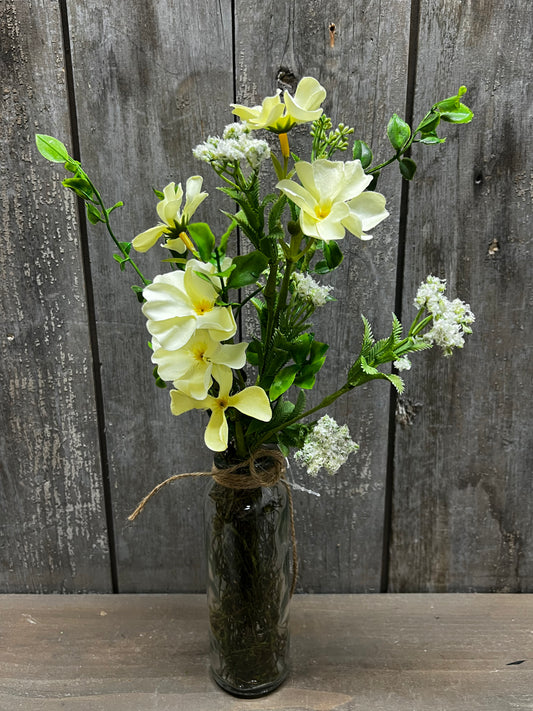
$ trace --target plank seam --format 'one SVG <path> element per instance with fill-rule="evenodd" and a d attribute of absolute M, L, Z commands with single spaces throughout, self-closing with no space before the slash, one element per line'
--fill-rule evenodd
<path fill-rule="evenodd" d="M 391 387 L 390 394 L 388 435 L 387 466 L 385 488 L 382 563 L 380 592 L 384 593 L 389 592 L 390 548 L 392 540 L 392 523 L 395 474 L 395 451 L 397 395 L 395 389 Z M 406 88 L 405 119 L 410 126 L 413 122 L 420 21 L 420 0 L 411 0 L 407 77 Z M 398 246 L 396 272 L 395 299 L 395 307 L 394 311 L 401 322 L 402 318 L 403 286 L 404 279 L 407 225 L 409 202 L 409 181 L 402 179 L 400 202 L 400 214 L 398 232 Z M 406 155 L 411 155 L 409 150 Z"/>
<path fill-rule="evenodd" d="M 87 224 L 83 200 L 78 197 L 77 206 L 79 219 L 80 245 L 87 310 L 87 317 L 92 363 L 93 380 L 95 395 L 96 416 L 103 489 L 109 556 L 110 573 L 113 594 L 119 593 L 115 541 L 115 536 L 112 509 L 111 487 L 108 462 L 107 441 L 105 429 L 105 414 L 97 330 L 93 284 L 89 253 Z M 64 57 L 69 117 L 72 140 L 72 152 L 75 159 L 80 160 L 80 145 L 71 49 L 67 4 L 67 0 L 59 0 Z"/>

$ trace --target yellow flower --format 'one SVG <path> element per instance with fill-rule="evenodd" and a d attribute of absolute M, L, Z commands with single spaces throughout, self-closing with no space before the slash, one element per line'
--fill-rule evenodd
<path fill-rule="evenodd" d="M 206 398 L 214 378 L 218 383 L 224 376 L 223 371 L 242 368 L 245 364 L 247 343 L 243 342 L 238 344 L 222 344 L 212 338 L 207 330 L 201 329 L 196 331 L 187 343 L 181 348 L 177 350 L 166 350 L 160 346 L 157 340 L 153 338 L 152 345 L 153 351 L 152 362 L 157 365 L 159 377 L 168 381 L 173 381 L 174 387 L 192 398 L 199 400 Z"/>
<path fill-rule="evenodd" d="M 365 174 L 359 160 L 343 162 L 320 159 L 310 163 L 299 160 L 294 166 L 301 185 L 290 179 L 281 180 L 276 186 L 301 208 L 299 221 L 302 231 L 305 235 L 326 241 L 343 239 L 346 230 L 363 240 L 367 240 L 373 237 L 365 232 L 374 227 L 387 217 L 389 213 L 385 209 L 385 197 L 377 192 L 364 192 L 372 180 L 371 176 Z"/>
<path fill-rule="evenodd" d="M 186 185 L 186 197 L 183 212 L 181 208 L 183 193 L 181 183 L 176 187 L 174 182 L 169 183 L 163 190 L 164 197 L 158 204 L 156 209 L 161 222 L 157 225 L 136 236 L 131 244 L 137 252 L 147 252 L 164 234 L 174 236 L 167 242 L 167 246 L 180 253 L 185 252 L 187 247 L 178 235 L 185 229 L 195 211 L 204 199 L 209 195 L 205 192 L 201 192 L 203 178 L 199 176 L 193 176 L 188 179 Z"/>
<path fill-rule="evenodd" d="M 169 351 L 181 348 L 187 343 L 197 329 L 207 329 L 214 340 L 222 341 L 232 337 L 236 331 L 236 325 L 231 308 L 216 306 L 218 293 L 213 280 L 219 278 L 211 276 L 217 269 L 212 265 L 192 259 L 187 262 L 185 271 L 176 271 L 156 276 L 153 283 L 144 288 L 143 293 L 145 300 L 142 310 L 147 319 L 147 328 L 151 335 L 155 337 L 162 348 Z M 198 276 L 197 271 L 205 274 L 208 279 Z"/>
<path fill-rule="evenodd" d="M 238 104 L 233 104 L 233 113 L 247 123 L 251 129 L 266 129 L 276 133 L 286 133 L 296 124 L 311 122 L 319 118 L 322 113 L 320 106 L 326 96 L 326 91 L 317 80 L 311 77 L 303 77 L 298 84 L 293 98 L 288 91 L 284 92 L 285 105 L 281 102 L 279 89 L 274 96 L 266 97 L 260 106 L 248 107 Z"/>
<path fill-rule="evenodd" d="M 180 415 L 192 409 L 211 410 L 211 416 L 205 432 L 204 439 L 206 446 L 213 451 L 226 451 L 228 444 L 228 426 L 225 413 L 228 408 L 232 407 L 249 416 L 259 420 L 267 422 L 271 420 L 272 414 L 268 395 L 263 389 L 257 386 L 248 387 L 233 395 L 230 395 L 232 380 L 231 370 L 221 372 L 219 383 L 220 387 L 218 397 L 208 395 L 204 400 L 196 400 L 177 390 L 170 391 L 172 415 Z"/>

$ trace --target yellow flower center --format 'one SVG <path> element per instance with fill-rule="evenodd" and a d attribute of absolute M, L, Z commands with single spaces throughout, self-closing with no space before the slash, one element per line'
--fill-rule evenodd
<path fill-rule="evenodd" d="M 205 313 L 210 312 L 213 308 L 213 304 L 210 300 L 206 299 L 202 299 L 194 304 L 194 309 L 197 315 L 201 315 Z"/>
<path fill-rule="evenodd" d="M 220 397 L 215 400 L 215 402 L 216 406 L 222 410 L 226 410 L 229 405 L 229 399 L 226 397 Z"/>
<path fill-rule="evenodd" d="M 315 205 L 314 211 L 317 218 L 322 219 L 326 218 L 330 214 L 331 210 L 331 203 L 329 201 Z"/>
<path fill-rule="evenodd" d="M 194 359 L 201 362 L 209 360 L 204 356 L 208 347 L 204 344 L 198 344 L 192 351 L 192 355 Z"/>

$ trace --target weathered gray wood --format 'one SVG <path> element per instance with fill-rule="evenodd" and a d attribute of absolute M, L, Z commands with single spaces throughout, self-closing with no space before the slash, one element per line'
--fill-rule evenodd
<path fill-rule="evenodd" d="M 526 591 L 533 585 L 533 504 L 531 496 L 532 447 L 531 412 L 531 334 L 532 330 L 531 259 L 532 92 L 530 78 L 532 55 L 533 20 L 528 4 L 487 2 L 482 7 L 442 0 L 422 2 L 416 104 L 419 116 L 435 99 L 435 89 L 455 92 L 461 82 L 468 86 L 467 103 L 475 109 L 475 121 L 466 129 L 450 127 L 446 150 L 418 150 L 424 180 L 415 182 L 410 192 L 410 202 L 405 283 L 404 320 L 414 312 L 410 303 L 417 285 L 429 272 L 448 279 L 450 291 L 469 301 L 476 316 L 475 332 L 464 350 L 446 362 L 436 354 L 420 361 L 409 375 L 408 398 L 423 405 L 411 426 L 397 431 L 391 578 L 391 591 Z"/>
<path fill-rule="evenodd" d="M 373 146 L 377 160 L 390 157 L 385 128 L 392 113 L 404 111 L 408 54 L 410 2 L 371 3 L 338 1 L 331 3 L 316 2 L 251 5 L 247 2 L 236 2 L 236 60 L 238 100 L 252 105 L 279 88 L 293 90 L 301 76 L 310 75 L 318 78 L 329 93 L 323 108 L 333 121 L 355 126 L 355 136 Z M 320 498 L 295 491 L 297 533 L 301 561 L 300 590 L 315 592 L 378 591 L 380 585 L 389 402 L 389 388 L 381 382 L 342 398 L 327 412 L 341 424 L 347 423 L 360 449 L 334 478 L 311 479 L 294 465 L 294 476 L 299 483 L 322 494 Z M 400 188 L 399 172 L 384 172 L 378 188 L 387 196 L 390 218 L 375 229 L 373 241 L 364 243 L 348 234 L 341 245 L 346 258 L 340 270 L 320 281 L 333 284 L 336 303 L 327 305 L 315 314 L 317 339 L 329 342 L 328 360 L 308 401 L 315 403 L 344 384 L 348 370 L 359 353 L 362 331 L 361 312 L 372 321 L 377 336 L 390 334 L 390 315 L 394 308 L 395 274 Z M 302 158 L 309 159 L 308 125 L 291 130 L 290 139 Z M 338 154 L 342 160 L 351 156 Z"/>
<path fill-rule="evenodd" d="M 219 690 L 208 677 L 207 609 L 204 596 L 179 595 L 89 596 L 11 596 L 0 598 L 0 708 L 8 710 L 51 711 L 60 708 L 88 711 L 122 711 L 126 709 L 208 711 L 242 711 L 251 707 L 273 711 L 428 711 L 464 711 L 468 709 L 507 711 L 530 708 L 533 703 L 533 595 L 409 595 L 295 596 L 291 616 L 292 673 L 286 683 L 273 695 L 252 701 L 239 701 Z"/>
<path fill-rule="evenodd" d="M 0 188 L 1 211 L 0 284 L 0 508 L 1 512 L 0 589 L 7 591 L 106 591 L 110 589 L 107 537 L 99 457 L 87 310 L 85 300 L 75 201 L 57 185 L 62 171 L 53 168 L 36 152 L 35 132 L 69 135 L 69 120 L 58 4 L 0 2 L 2 113 L 2 136 Z"/>
<path fill-rule="evenodd" d="M 119 238 L 127 240 L 158 222 L 153 187 L 161 189 L 170 181 L 183 182 L 206 167 L 192 157 L 191 148 L 231 120 L 232 78 L 230 1 L 203 0 L 194 3 L 148 2 L 129 6 L 126 14 L 120 3 L 68 2 L 78 119 L 83 163 L 111 204 L 122 198 L 126 207 L 113 215 Z M 168 392 L 155 388 L 144 317 L 129 285 L 135 282 L 133 270 L 122 274 L 111 257 L 112 244 L 103 230 L 91 230 L 91 256 L 102 372 L 107 441 L 115 521 L 119 590 L 124 591 L 196 591 L 204 589 L 202 510 L 203 482 L 181 482 L 161 493 L 133 525 L 125 520 L 141 498 L 158 482 L 174 473 L 210 468 L 212 456 L 202 443 L 205 421 L 200 412 L 174 419 L 170 413 Z M 152 252 L 138 259 L 149 278 L 169 268 L 158 261 L 169 255 L 156 246 Z M 197 213 L 199 219 L 226 226 L 214 203 L 206 202 Z M 205 183 L 213 194 L 213 182 Z"/>

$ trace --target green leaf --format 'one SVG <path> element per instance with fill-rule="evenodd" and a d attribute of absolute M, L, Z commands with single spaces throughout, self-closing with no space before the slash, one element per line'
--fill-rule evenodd
<path fill-rule="evenodd" d="M 376 375 L 379 373 L 378 369 L 372 366 L 366 361 L 365 357 L 361 355 L 359 360 L 361 368 L 366 375 Z"/>
<path fill-rule="evenodd" d="M 450 123 L 459 124 L 469 123 L 472 119 L 474 115 L 472 111 L 468 107 L 463 104 L 459 104 L 457 108 L 450 111 L 442 112 L 441 117 L 442 120 Z"/>
<path fill-rule="evenodd" d="M 336 241 L 330 241 L 328 242 L 324 242 L 323 251 L 326 262 L 329 268 L 329 270 L 333 270 L 341 264 L 343 260 L 343 255 Z"/>
<path fill-rule="evenodd" d="M 159 376 L 158 371 L 158 369 L 156 365 L 153 371 L 153 375 L 155 379 L 155 383 L 157 387 L 164 389 L 168 386 L 167 385 Z"/>
<path fill-rule="evenodd" d="M 163 200 L 164 198 L 164 193 L 161 191 L 155 188 L 152 188 L 152 189 L 154 193 L 158 198 L 159 200 Z"/>
<path fill-rule="evenodd" d="M 452 123 L 467 123 L 471 121 L 473 117 L 473 112 L 465 105 L 460 102 L 461 97 L 465 94 L 467 90 L 465 86 L 461 86 L 458 91 L 457 95 L 438 102 L 433 106 L 432 111 L 438 113 L 442 120 Z"/>
<path fill-rule="evenodd" d="M 138 300 L 141 304 L 144 303 L 143 291 L 143 287 L 141 287 L 137 285 L 132 285 L 131 288 L 134 292 L 136 295 Z"/>
<path fill-rule="evenodd" d="M 124 271 L 126 264 L 126 263 L 130 261 L 129 257 L 125 257 L 121 254 L 114 253 L 112 256 L 119 264 L 121 271 Z"/>
<path fill-rule="evenodd" d="M 65 162 L 64 167 L 66 170 L 75 174 L 81 169 L 81 164 L 77 161 L 76 161 L 69 157 L 69 159 Z"/>
<path fill-rule="evenodd" d="M 86 205 L 87 211 L 87 215 L 88 219 L 91 224 L 96 224 L 101 221 L 102 222 L 104 221 L 100 212 L 98 208 L 94 204 L 87 202 Z"/>
<path fill-rule="evenodd" d="M 362 166 L 364 170 L 372 163 L 373 157 L 372 151 L 366 143 L 359 140 L 355 140 L 353 148 L 353 160 L 360 160 Z"/>
<path fill-rule="evenodd" d="M 283 193 L 282 193 L 272 207 L 269 214 L 268 220 L 269 232 L 277 232 L 281 217 L 287 203 L 287 196 Z"/>
<path fill-rule="evenodd" d="M 408 141 L 411 135 L 411 130 L 408 124 L 400 118 L 397 114 L 393 114 L 387 126 L 387 135 L 394 149 L 399 153 L 401 150 Z"/>
<path fill-rule="evenodd" d="M 235 257 L 232 262 L 237 266 L 229 277 L 227 284 L 227 288 L 232 288 L 237 289 L 257 282 L 261 274 L 266 268 L 268 264 L 268 258 L 260 252 L 256 250 L 247 254 Z"/>
<path fill-rule="evenodd" d="M 91 185 L 87 179 L 81 175 L 78 174 L 71 178 L 67 178 L 62 181 L 62 185 L 72 190 L 80 197 L 85 200 L 92 200 L 94 195 Z"/>
<path fill-rule="evenodd" d="M 41 134 L 36 134 L 36 144 L 39 151 L 43 157 L 52 162 L 61 163 L 68 162 L 70 161 L 70 157 L 64 144 L 57 139 L 47 135 Z"/>
<path fill-rule="evenodd" d="M 399 160 L 399 166 L 402 177 L 406 180 L 411 180 L 414 176 L 416 169 L 416 165 L 415 161 L 410 158 L 406 157 Z"/>
<path fill-rule="evenodd" d="M 248 363 L 254 366 L 258 366 L 263 351 L 262 344 L 258 340 L 254 339 L 249 344 L 246 350 L 246 355 Z"/>
<path fill-rule="evenodd" d="M 436 111 L 432 110 L 424 117 L 417 128 L 417 132 L 428 133 L 435 131 L 437 127 L 440 122 L 440 115 Z"/>
<path fill-rule="evenodd" d="M 215 238 L 208 224 L 204 223 L 192 223 L 194 224 L 189 224 L 187 228 L 193 240 L 196 244 L 201 258 L 205 263 L 210 261 L 215 244 Z"/>
<path fill-rule="evenodd" d="M 222 235 L 220 239 L 219 250 L 221 256 L 225 256 L 226 252 L 228 239 L 232 232 L 237 226 L 237 221 L 231 217 L 231 223 L 226 232 Z"/>
<path fill-rule="evenodd" d="M 284 177 L 284 172 L 280 162 L 273 152 L 270 155 L 276 175 L 278 179 L 278 180 L 282 180 L 285 176 Z"/>
<path fill-rule="evenodd" d="M 124 203 L 121 201 L 118 202 L 110 208 L 106 209 L 107 216 L 109 216 L 109 214 L 117 208 L 122 207 Z"/>
<path fill-rule="evenodd" d="M 130 252 L 132 247 L 132 243 L 127 241 L 122 241 L 120 242 L 119 243 L 120 247 L 127 256 Z"/>
<path fill-rule="evenodd" d="M 306 333 L 301 335 L 289 344 L 289 350 L 296 364 L 302 364 L 305 362 L 310 351 L 313 340 L 313 334 Z"/>
<path fill-rule="evenodd" d="M 371 348 L 374 343 L 374 339 L 371 327 L 369 322 L 363 314 L 361 317 L 364 324 L 364 331 L 362 344 L 361 349 L 361 354 L 366 354 L 369 349 Z"/>
<path fill-rule="evenodd" d="M 395 387 L 399 394 L 402 394 L 404 390 L 404 383 L 401 377 L 395 374 L 385 374 L 386 379 L 390 381 Z"/>
<path fill-rule="evenodd" d="M 426 135 L 422 133 L 423 137 L 415 140 L 418 143 L 426 144 L 428 145 L 445 143 L 447 139 L 443 138 L 439 138 L 438 136 L 431 134 Z"/>
<path fill-rule="evenodd" d="M 269 396 L 271 401 L 274 401 L 290 388 L 293 383 L 300 366 L 295 364 L 286 367 L 277 373 L 269 390 Z"/>

